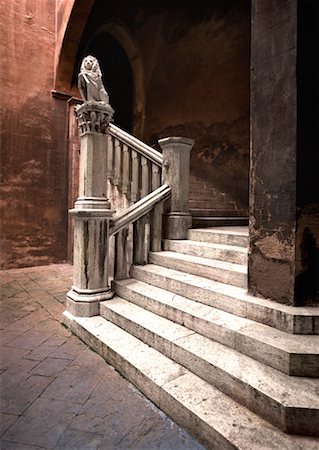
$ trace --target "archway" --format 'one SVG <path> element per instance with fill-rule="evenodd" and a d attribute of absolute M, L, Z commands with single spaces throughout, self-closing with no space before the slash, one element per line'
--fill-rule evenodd
<path fill-rule="evenodd" d="M 123 48 L 117 40 L 109 33 L 105 31 L 95 35 L 91 40 L 87 48 L 87 53 L 97 57 L 99 61 L 102 70 L 104 82 L 107 90 L 110 96 L 110 102 L 115 112 L 114 118 L 117 125 L 127 131 L 132 133 L 133 125 L 133 97 L 134 93 L 133 80 L 133 75 L 129 60 Z"/>

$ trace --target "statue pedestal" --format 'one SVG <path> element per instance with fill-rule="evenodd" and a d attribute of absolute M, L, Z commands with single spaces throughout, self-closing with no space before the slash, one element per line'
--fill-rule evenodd
<path fill-rule="evenodd" d="M 109 226 L 114 212 L 110 208 L 110 204 L 107 197 L 107 149 L 108 142 L 106 133 L 114 110 L 108 105 L 101 102 L 89 101 L 76 109 L 81 135 L 79 183 L 79 196 L 75 204 L 75 208 L 69 211 L 74 220 L 74 266 L 73 285 L 67 296 L 67 311 L 76 316 L 91 316 L 99 314 L 99 302 L 112 297 L 112 293 L 108 281 L 108 256 Z"/>

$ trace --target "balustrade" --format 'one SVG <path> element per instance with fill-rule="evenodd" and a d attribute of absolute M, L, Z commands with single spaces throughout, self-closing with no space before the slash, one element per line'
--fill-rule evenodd
<path fill-rule="evenodd" d="M 149 251 L 160 251 L 163 232 L 162 220 L 164 211 L 163 204 L 171 198 L 165 209 L 167 214 L 167 226 L 166 235 L 170 237 L 183 238 L 190 225 L 190 216 L 187 205 L 189 158 L 189 153 L 194 141 L 181 138 L 170 138 L 160 141 L 163 150 L 162 154 L 111 123 L 113 112 L 111 106 L 105 101 L 108 97 L 101 87 L 102 97 L 94 90 L 100 82 L 96 74 L 87 73 L 83 74 L 82 70 L 93 71 L 92 67 L 98 67 L 98 63 L 94 57 L 88 57 L 89 63 L 85 65 L 86 57 L 83 61 L 79 77 L 80 83 L 80 90 L 84 103 L 76 109 L 81 134 L 80 167 L 80 195 L 72 212 L 75 220 L 74 243 L 74 283 L 71 290 L 67 295 L 67 308 L 73 315 L 88 316 L 98 314 L 100 301 L 112 297 L 112 292 L 109 283 L 109 278 L 121 279 L 128 278 L 131 264 L 147 264 Z M 83 82 L 90 84 L 94 77 L 91 88 L 84 88 Z"/>

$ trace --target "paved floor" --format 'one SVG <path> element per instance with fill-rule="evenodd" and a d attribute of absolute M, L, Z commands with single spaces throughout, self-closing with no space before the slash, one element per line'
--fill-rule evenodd
<path fill-rule="evenodd" d="M 84 450 L 99 449 L 156 449 L 167 450 L 190 449 L 203 450 L 202 446 L 161 412 L 101 358 L 59 323 L 64 307 L 65 293 L 71 285 L 72 267 L 66 264 L 4 271 L 0 271 L 1 293 L 1 364 L 0 368 L 1 396 L 0 419 L 1 449 L 27 450 L 48 449 Z"/>

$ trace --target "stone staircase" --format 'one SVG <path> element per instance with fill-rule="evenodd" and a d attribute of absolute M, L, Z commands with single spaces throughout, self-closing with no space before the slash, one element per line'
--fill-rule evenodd
<path fill-rule="evenodd" d="M 64 312 L 64 321 L 68 326 L 165 412 L 205 444 L 207 448 L 226 449 L 319 449 L 319 387 L 319 311 L 315 308 L 295 308 L 247 295 L 247 255 L 248 235 L 246 227 L 221 227 L 189 230 L 188 239 L 181 241 L 164 241 L 164 251 L 151 253 L 149 265 L 132 267 L 131 278 L 114 282 L 115 298 L 100 303 L 100 317 L 76 317 Z"/>
<path fill-rule="evenodd" d="M 225 226 L 239 226 L 248 225 L 248 213 L 247 209 L 239 208 L 236 203 L 225 193 L 218 190 L 207 180 L 200 179 L 191 174 L 190 177 L 190 185 L 189 200 L 188 204 L 192 217 L 193 228 L 202 227 Z"/>

